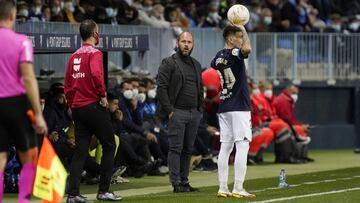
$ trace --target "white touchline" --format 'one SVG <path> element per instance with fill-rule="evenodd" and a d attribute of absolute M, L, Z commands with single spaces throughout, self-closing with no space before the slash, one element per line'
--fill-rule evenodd
<path fill-rule="evenodd" d="M 280 201 L 291 200 L 301 198 L 307 197 L 320 196 L 324 195 L 340 193 L 352 191 L 360 190 L 360 187 L 355 187 L 357 188 L 352 188 L 340 190 L 328 191 L 329 192 L 314 193 L 305 195 L 301 195 L 288 197 L 272 199 L 268 200 L 252 202 L 253 203 L 265 203 L 276 202 Z"/>
<path fill-rule="evenodd" d="M 289 189 L 303 185 L 309 185 L 321 183 L 326 183 L 338 181 L 343 180 L 349 180 L 357 178 L 360 178 L 360 176 L 353 176 L 351 177 L 344 178 L 332 179 L 328 179 L 315 182 L 305 182 L 298 184 L 291 184 Z M 254 190 L 248 191 L 254 193 L 267 191 L 268 190 L 274 190 L 283 189 L 285 188 L 273 187 L 268 187 L 270 188 L 266 188 L 257 190 Z"/>

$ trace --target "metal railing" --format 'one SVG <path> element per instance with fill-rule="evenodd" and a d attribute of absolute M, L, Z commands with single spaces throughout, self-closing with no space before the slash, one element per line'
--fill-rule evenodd
<path fill-rule="evenodd" d="M 284 80 L 303 81 L 307 80 L 316 81 L 320 81 L 349 80 L 360 79 L 360 34 L 349 34 L 291 33 L 249 33 L 250 38 L 253 50 L 247 62 L 249 76 L 257 80 Z M 140 69 L 149 71 L 152 75 L 156 75 L 159 66 L 163 58 L 171 55 L 174 51 L 176 32 L 171 29 L 159 29 L 146 26 L 124 26 L 100 25 L 100 33 L 107 34 L 145 34 L 149 35 L 149 42 L 150 50 L 145 53 L 145 60 L 140 62 L 138 53 L 134 52 L 129 52 L 131 59 L 131 63 L 129 69 Z M 195 46 L 192 56 L 197 59 L 201 63 L 203 67 L 208 67 L 216 52 L 222 48 L 224 44 L 221 31 L 216 31 L 212 29 L 200 29 L 193 29 L 190 31 L 194 34 Z M 47 23 L 31 22 L 33 23 L 17 24 L 15 29 L 20 32 L 47 33 L 57 33 L 70 34 L 77 33 L 78 25 L 72 25 L 68 23 Z M 37 72 L 42 68 L 56 70 L 55 76 L 61 76 L 65 73 L 66 64 L 69 54 L 56 54 L 54 55 L 37 55 L 35 58 L 35 65 Z M 123 63 L 123 55 L 118 52 L 109 52 L 109 60 L 121 67 Z"/>

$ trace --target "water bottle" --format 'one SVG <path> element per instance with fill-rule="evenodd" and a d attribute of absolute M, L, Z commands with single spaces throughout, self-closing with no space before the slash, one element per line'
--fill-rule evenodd
<path fill-rule="evenodd" d="M 279 177 L 279 188 L 286 188 L 290 186 L 286 183 L 286 180 L 285 169 L 281 169 Z"/>

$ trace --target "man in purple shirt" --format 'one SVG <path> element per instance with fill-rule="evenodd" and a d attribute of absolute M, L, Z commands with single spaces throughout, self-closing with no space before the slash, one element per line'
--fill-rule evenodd
<path fill-rule="evenodd" d="M 12 30 L 16 20 L 16 3 L 12 0 L 0 0 L 0 69 L 0 164 L 0 202 L 2 202 L 3 190 L 4 169 L 6 165 L 7 157 L 7 152 L 11 144 L 15 144 L 18 153 L 23 166 L 20 173 L 19 184 L 19 203 L 29 203 L 35 175 L 35 170 L 37 159 L 37 140 L 36 133 L 41 134 L 47 134 L 47 129 L 40 105 L 38 85 L 35 77 L 32 63 L 33 61 L 33 53 L 31 41 L 24 35 L 17 34 Z"/>

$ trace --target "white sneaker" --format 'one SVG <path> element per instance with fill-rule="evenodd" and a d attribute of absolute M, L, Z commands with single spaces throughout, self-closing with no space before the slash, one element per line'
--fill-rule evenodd
<path fill-rule="evenodd" d="M 244 189 L 240 190 L 242 191 L 233 191 L 232 193 L 232 197 L 237 198 L 255 198 L 256 196 L 256 195 L 249 193 Z"/>
<path fill-rule="evenodd" d="M 157 169 L 162 173 L 169 173 L 169 168 L 166 166 L 161 166 Z"/>

